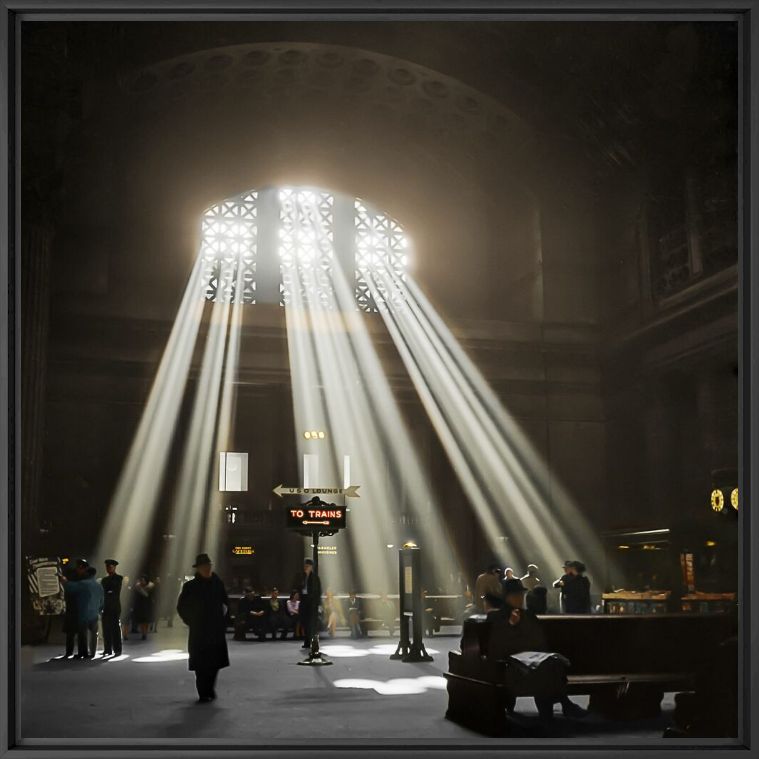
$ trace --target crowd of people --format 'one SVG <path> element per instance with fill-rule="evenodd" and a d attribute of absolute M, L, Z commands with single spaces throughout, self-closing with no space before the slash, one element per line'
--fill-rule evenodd
<path fill-rule="evenodd" d="M 538 567 L 530 563 L 524 576 L 516 577 L 512 568 L 506 568 L 503 572 L 495 563 L 477 577 L 475 584 L 477 608 L 471 610 L 486 615 L 493 629 L 488 641 L 488 658 L 498 662 L 521 652 L 546 652 L 546 638 L 538 614 L 545 613 L 547 590 L 537 575 Z M 580 561 L 568 561 L 563 564 L 564 574 L 553 583 L 553 587 L 559 589 L 562 599 L 562 608 L 565 613 L 590 613 L 590 603 L 589 582 L 584 575 L 585 567 Z M 545 696 L 535 698 L 540 717 L 550 717 L 555 702 L 559 703 L 565 716 L 582 717 L 586 711 L 563 695 L 556 698 Z M 508 712 L 514 712 L 517 699 L 512 696 L 506 706 Z"/>
<path fill-rule="evenodd" d="M 545 614 L 548 610 L 548 588 L 538 576 L 538 566 L 530 563 L 524 576 L 517 577 L 512 567 L 503 568 L 494 562 L 477 576 L 470 606 L 472 611 L 484 611 L 484 598 L 486 594 L 496 597 L 504 597 L 507 583 L 513 587 L 522 589 L 525 594 L 525 608 L 536 614 Z M 552 587 L 559 591 L 559 611 L 568 614 L 591 614 L 590 580 L 585 576 L 586 568 L 582 561 L 568 560 L 563 563 L 563 574 L 552 583 Z"/>
<path fill-rule="evenodd" d="M 98 581 L 96 568 L 82 558 L 76 560 L 65 572 L 59 575 L 64 591 L 65 606 L 64 629 L 66 636 L 66 649 L 63 659 L 90 659 L 96 656 L 99 622 L 102 629 L 103 656 L 122 655 L 123 641 L 129 639 L 130 634 L 146 641 L 149 632 L 156 632 L 159 619 L 165 619 L 169 627 L 173 626 L 174 598 L 163 596 L 160 577 L 152 579 L 146 574 L 139 575 L 132 585 L 129 578 L 118 574 L 116 568 L 120 562 L 112 558 L 105 561 L 105 575 Z"/>
<path fill-rule="evenodd" d="M 230 605 L 225 585 L 213 571 L 209 555 L 199 554 L 194 565 L 195 577 L 182 585 L 176 605 L 172 594 L 162 594 L 160 579 L 141 574 L 133 584 L 117 572 L 118 560 L 105 560 L 105 575 L 98 581 L 97 570 L 84 559 L 78 559 L 65 574 L 60 575 L 66 602 L 64 621 L 66 652 L 63 658 L 90 659 L 96 656 L 99 622 L 102 627 L 103 656 L 121 656 L 123 641 L 133 634 L 145 640 L 151 631 L 155 631 L 159 617 L 165 617 L 170 627 L 175 610 L 190 629 L 188 645 L 190 669 L 195 671 L 200 702 L 215 699 L 215 683 L 218 670 L 228 665 L 226 633 L 230 620 Z M 243 641 L 249 632 L 259 639 L 285 640 L 289 636 L 303 641 L 303 648 L 308 648 L 314 632 L 322 632 L 332 638 L 340 627 L 348 629 L 352 639 L 366 636 L 362 599 L 352 590 L 344 604 L 330 589 L 324 594 L 311 559 L 307 559 L 286 598 L 275 586 L 264 596 L 251 586 L 245 587 L 234 614 L 234 639 Z M 474 592 L 466 594 L 471 601 L 459 619 L 475 612 L 490 614 L 507 610 L 512 620 L 524 621 L 523 633 L 532 629 L 530 620 L 547 611 L 547 587 L 540 578 L 536 564 L 529 564 L 524 575 L 517 577 L 513 569 L 492 564 L 476 578 Z M 590 584 L 581 561 L 566 561 L 563 567 L 563 575 L 552 584 L 560 593 L 562 611 L 569 614 L 590 613 Z M 393 602 L 384 593 L 373 611 L 390 634 L 394 633 L 397 611 Z M 433 609 L 425 604 L 425 629 L 435 627 Z M 125 589 L 129 593 L 127 603 L 121 607 Z"/>
<path fill-rule="evenodd" d="M 247 586 L 238 602 L 234 619 L 234 640 L 246 640 L 248 632 L 262 642 L 270 636 L 272 640 L 287 640 L 289 635 L 294 639 L 303 641 L 303 648 L 308 647 L 313 626 L 317 625 L 319 632 L 331 638 L 336 636 L 338 628 L 347 628 L 352 639 L 364 638 L 367 633 L 364 623 L 364 605 L 355 590 L 350 591 L 346 600 L 340 600 L 331 589 L 322 595 L 319 578 L 312 573 L 313 565 L 309 558 L 304 564 L 302 587 L 300 582 L 291 590 L 287 599 L 283 599 L 278 588 L 274 586 L 263 595 L 251 586 Z M 394 635 L 397 612 L 394 603 L 384 593 L 374 607 L 379 621 L 390 635 Z M 314 603 L 317 608 L 314 616 Z"/>

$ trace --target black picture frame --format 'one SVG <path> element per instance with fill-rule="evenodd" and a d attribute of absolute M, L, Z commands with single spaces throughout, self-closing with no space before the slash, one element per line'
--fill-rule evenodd
<path fill-rule="evenodd" d="M 565 756 L 613 757 L 620 749 L 633 756 L 657 753 L 679 759 L 701 749 L 720 759 L 740 750 L 756 756 L 759 738 L 759 581 L 759 521 L 751 517 L 759 505 L 759 490 L 752 485 L 759 480 L 759 420 L 757 392 L 759 385 L 759 150 L 759 2 L 755 0 L 520 0 L 479 0 L 474 5 L 460 0 L 413 0 L 394 2 L 379 0 L 313 0 L 307 4 L 285 0 L 0 0 L 0 84 L 3 106 L 0 110 L 0 288 L 4 301 L 0 334 L 0 427 L 3 431 L 0 479 L 7 484 L 0 497 L 0 562 L 4 577 L 0 600 L 0 757 L 32 752 L 36 757 L 133 756 L 136 748 L 150 757 L 188 756 L 330 756 L 337 752 L 355 752 L 356 746 L 270 747 L 219 747 L 178 740 L 171 746 L 158 746 L 153 742 L 76 747 L 71 741 L 30 746 L 16 744 L 20 599 L 18 591 L 23 575 L 20 548 L 20 399 L 21 319 L 20 305 L 19 140 L 23 129 L 17 104 L 19 93 L 19 26 L 26 20 L 195 20 L 204 19 L 317 20 L 444 19 L 452 21 L 477 18 L 546 19 L 574 22 L 611 17 L 615 20 L 734 18 L 740 27 L 740 106 L 739 301 L 741 354 L 739 361 L 740 424 L 740 489 L 744 506 L 740 513 L 740 607 L 742 611 L 740 637 L 743 708 L 739 718 L 739 741 L 731 747 L 717 746 L 715 741 L 696 740 L 686 745 L 629 745 L 622 741 L 611 746 L 575 746 L 549 740 L 536 744 L 505 740 L 497 750 L 466 744 L 446 746 L 445 756 L 501 756 L 506 752 L 538 758 L 558 752 Z M 365 747 L 375 757 L 402 754 L 437 756 L 443 748 L 417 746 L 397 747 L 375 744 Z"/>

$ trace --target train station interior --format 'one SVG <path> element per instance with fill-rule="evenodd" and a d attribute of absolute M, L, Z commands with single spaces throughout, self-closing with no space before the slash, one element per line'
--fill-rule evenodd
<path fill-rule="evenodd" d="M 731 21 L 112 21 L 25 21 L 21 36 L 21 355 L 19 731 L 23 745 L 167 745 L 178 740 L 284 746 L 311 744 L 463 745 L 545 740 L 666 745 L 696 737 L 736 741 L 740 708 L 737 645 L 742 504 L 739 482 L 738 28 Z M 177 596 L 206 559 L 224 584 L 229 666 L 220 670 L 213 703 L 198 703 Z M 120 576 L 120 655 L 106 657 L 101 625 L 93 658 L 65 658 L 70 572 L 87 565 L 102 579 L 109 558 Z M 544 651 L 562 663 L 562 699 L 542 709 L 537 664 L 506 664 L 489 649 L 500 632 L 490 615 L 510 606 L 540 627 Z M 314 615 L 323 667 L 293 618 L 262 642 L 255 620 L 246 628 L 242 610 L 279 596 L 281 608 L 308 587 L 303 559 L 314 560 L 322 591 Z M 589 590 L 582 609 L 573 611 L 566 587 L 579 573 Z M 479 591 L 496 566 L 496 594 Z"/>

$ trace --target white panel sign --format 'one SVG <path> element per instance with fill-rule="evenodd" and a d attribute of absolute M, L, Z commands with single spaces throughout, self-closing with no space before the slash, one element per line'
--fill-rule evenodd
<path fill-rule="evenodd" d="M 239 452 L 220 452 L 219 479 L 219 490 L 223 492 L 239 492 L 248 490 L 248 454 Z"/>

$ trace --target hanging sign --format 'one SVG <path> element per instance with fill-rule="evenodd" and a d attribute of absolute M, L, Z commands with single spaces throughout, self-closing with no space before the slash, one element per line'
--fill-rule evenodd
<path fill-rule="evenodd" d="M 252 546 L 234 546 L 232 549 L 232 553 L 235 555 L 254 555 L 254 550 Z"/>
<path fill-rule="evenodd" d="M 352 485 L 346 488 L 339 488 L 335 487 L 331 488 L 324 487 L 318 488 L 308 488 L 286 487 L 280 484 L 272 490 L 278 497 L 289 496 L 302 496 L 306 495 L 317 496 L 343 496 L 349 498 L 359 498 L 358 490 L 360 485 Z"/>
<path fill-rule="evenodd" d="M 331 530 L 344 529 L 346 525 L 346 510 L 344 506 L 318 505 L 305 504 L 301 506 L 287 508 L 287 527 L 312 530 Z"/>

